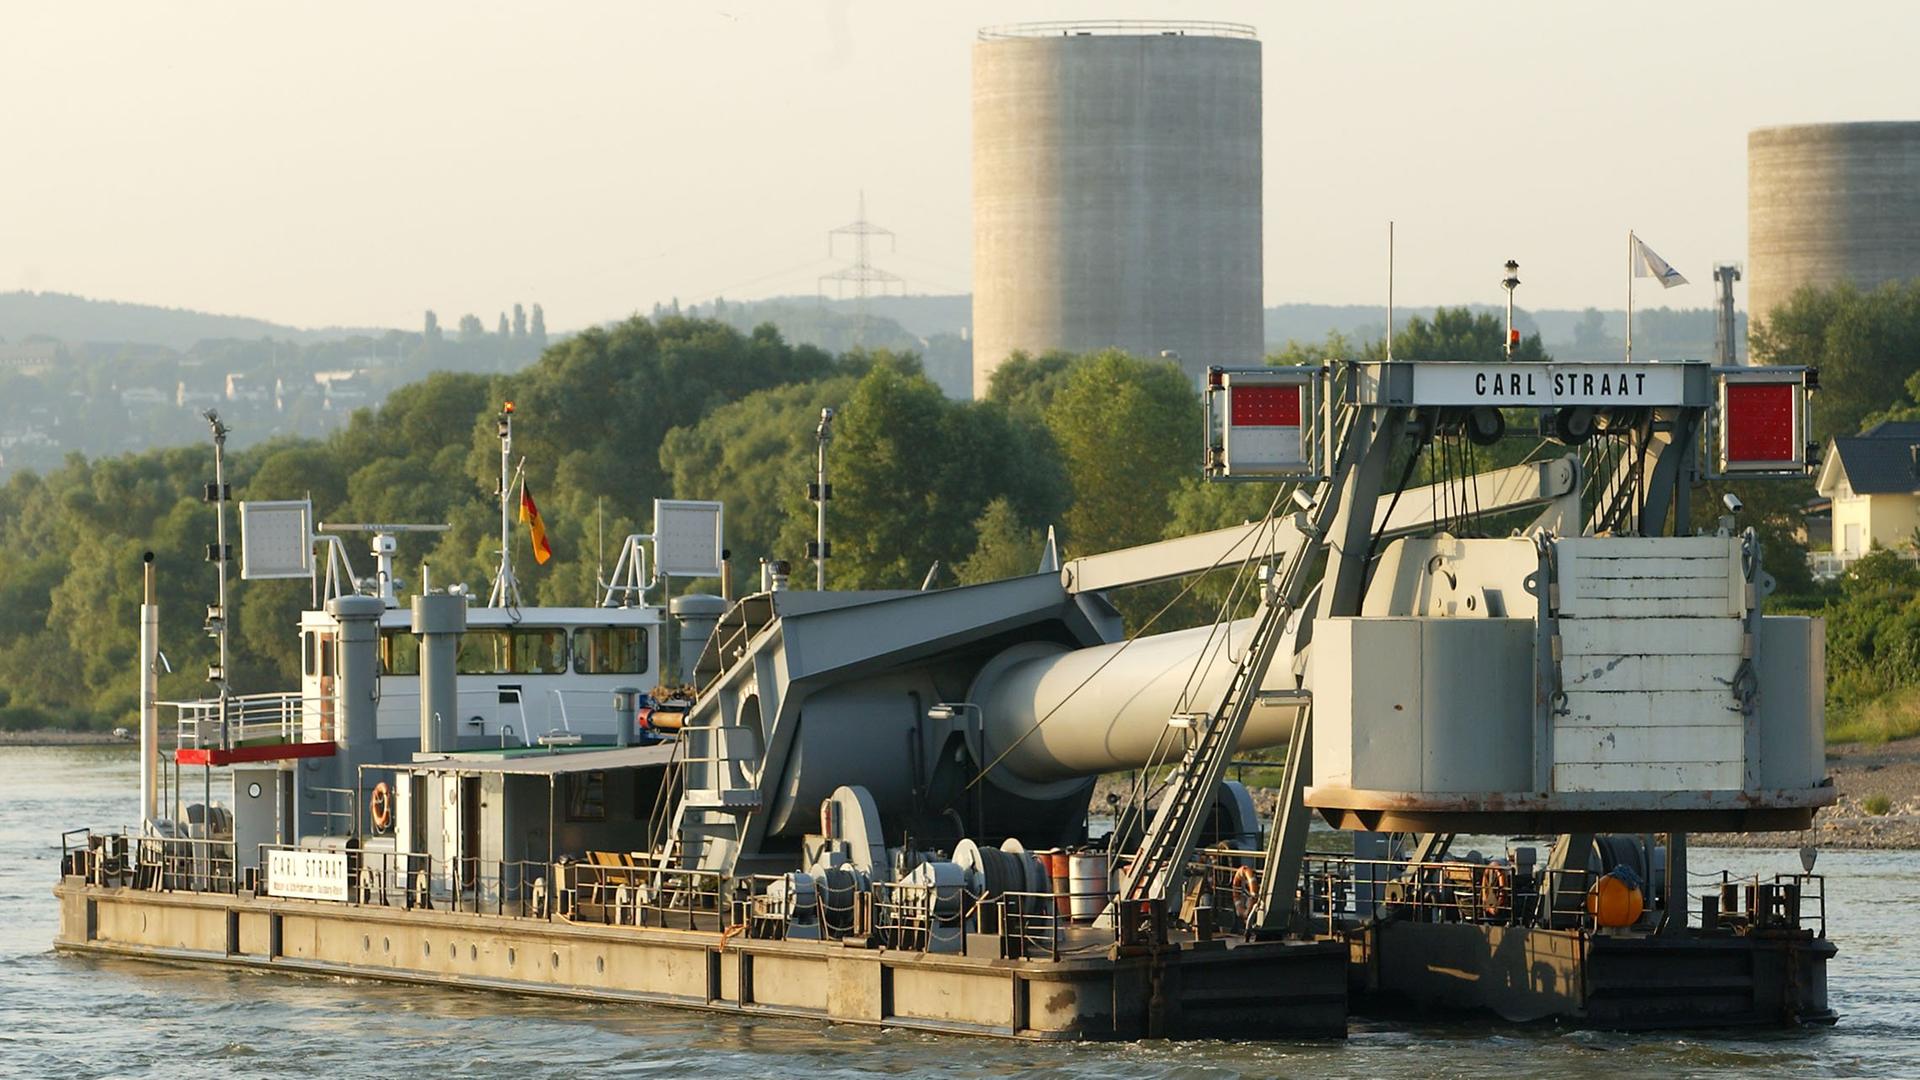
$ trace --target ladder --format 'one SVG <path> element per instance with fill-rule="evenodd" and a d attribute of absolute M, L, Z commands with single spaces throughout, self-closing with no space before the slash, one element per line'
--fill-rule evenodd
<path fill-rule="evenodd" d="M 1300 708 L 1287 769 L 1297 772 L 1305 750 L 1299 744 L 1310 716 L 1311 694 L 1303 688 L 1269 693 L 1260 688 L 1283 639 L 1289 618 L 1299 609 L 1341 502 L 1336 496 L 1354 462 L 1358 411 L 1345 403 L 1328 422 L 1334 451 L 1331 471 L 1315 483 L 1313 496 L 1304 503 L 1313 520 L 1301 516 L 1296 547 L 1280 562 L 1270 563 L 1274 572 L 1263 587 L 1254 633 L 1215 711 L 1170 719 L 1170 728 L 1186 719 L 1197 728 L 1197 737 L 1174 771 L 1171 789 L 1153 815 L 1131 865 L 1122 870 L 1119 898 L 1125 901 L 1163 900 L 1183 895 L 1187 865 L 1201 824 L 1211 813 L 1218 789 L 1256 703 L 1277 698 Z"/>
<path fill-rule="evenodd" d="M 1184 719 L 1197 728 L 1197 736 L 1174 772 L 1171 787 L 1152 818 L 1131 868 L 1125 872 L 1120 896 L 1130 901 L 1176 897 L 1182 894 L 1187 864 L 1201 824 L 1211 811 L 1221 781 L 1259 695 L 1260 685 L 1281 641 L 1292 605 L 1283 598 L 1278 581 L 1266 583 L 1253 635 L 1216 710 L 1173 717 L 1175 724 Z M 1286 572 L 1292 576 L 1296 567 L 1289 565 Z M 1294 561 L 1304 553 L 1294 552 Z"/>

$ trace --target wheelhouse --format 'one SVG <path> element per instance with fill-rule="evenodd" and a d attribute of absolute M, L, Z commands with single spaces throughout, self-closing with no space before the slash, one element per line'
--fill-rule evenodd
<path fill-rule="evenodd" d="M 648 690 L 678 681 L 662 672 L 663 618 L 658 608 L 553 607 L 518 609 L 472 607 L 458 653 L 460 736 L 522 746 L 557 741 L 612 742 L 617 728 L 616 691 Z M 419 732 L 419 645 L 405 608 L 386 610 L 380 621 L 377 738 L 406 739 Z M 302 698 L 315 706 L 304 711 L 307 740 L 331 737 L 340 629 L 338 621 L 324 610 L 310 610 L 301 618 Z"/>

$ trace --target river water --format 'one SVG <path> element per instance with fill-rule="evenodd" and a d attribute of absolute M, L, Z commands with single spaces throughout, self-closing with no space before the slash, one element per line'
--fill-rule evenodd
<path fill-rule="evenodd" d="M 130 748 L 0 748 L 0 1076 L 9 1077 L 469 1077 L 848 1077 L 868 1074 L 986 1076 L 1034 1073 L 1073 1077 L 1581 1077 L 1920 1076 L 1920 852 L 1824 852 L 1817 867 L 1827 875 L 1829 930 L 1841 953 L 1829 969 L 1830 998 L 1842 1017 L 1834 1029 L 1766 1033 L 1625 1035 L 1475 1022 L 1411 1025 L 1354 1019 L 1348 1040 L 1330 1043 L 1150 1043 L 1074 1046 L 1030 1045 L 801 1022 L 719 1017 L 689 1011 L 561 1002 L 500 994 L 79 957 L 52 952 L 59 830 L 82 825 L 119 826 L 135 806 L 136 766 Z M 1694 870 L 1775 871 L 1798 868 L 1793 852 L 1695 850 Z"/>

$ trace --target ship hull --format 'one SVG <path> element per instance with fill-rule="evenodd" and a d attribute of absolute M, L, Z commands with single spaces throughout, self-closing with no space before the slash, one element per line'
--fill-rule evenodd
<path fill-rule="evenodd" d="M 1837 951 L 1831 942 L 1803 932 L 1704 935 L 1694 931 L 1672 934 L 1596 934 L 1589 931 L 1389 920 L 1351 932 L 1353 996 L 1355 1014 L 1383 1016 L 1475 1012 L 1517 1022 L 1548 1020 L 1610 1030 L 1753 1027 L 1831 1024 L 1836 1018 L 1827 1001 L 1826 963 Z"/>
<path fill-rule="evenodd" d="M 1205 1038 L 1342 1037 L 1347 1025 L 1347 948 L 1341 943 L 1208 944 L 1127 956 L 1108 948 L 1054 959 L 1005 959 L 848 946 L 836 941 L 767 941 L 701 929 L 620 926 L 461 912 L 410 910 L 212 893 L 176 893 L 98 886 L 70 877 L 55 888 L 61 914 L 58 949 L 177 963 L 234 966 L 304 975 L 360 978 L 1029 1040 L 1120 1040 L 1146 1037 Z"/>

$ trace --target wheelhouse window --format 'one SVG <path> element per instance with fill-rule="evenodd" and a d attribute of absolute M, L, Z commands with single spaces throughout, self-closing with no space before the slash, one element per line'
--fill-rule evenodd
<path fill-rule="evenodd" d="M 419 650 L 417 637 L 403 629 L 382 630 L 380 642 L 380 654 L 381 672 L 385 675 L 410 676 L 419 674 L 418 660 Z"/>
<path fill-rule="evenodd" d="M 470 629 L 461 636 L 458 660 L 458 673 L 469 675 L 505 674 L 561 674 L 567 670 L 567 632 L 563 629 Z"/>
<path fill-rule="evenodd" d="M 607 820 L 606 797 L 606 773 L 600 769 L 583 773 L 566 774 L 567 800 L 567 819 L 571 822 L 592 822 Z"/>
<path fill-rule="evenodd" d="M 598 627 L 574 629 L 572 640 L 573 668 L 578 674 L 645 674 L 649 666 L 647 630 L 643 627 Z"/>

